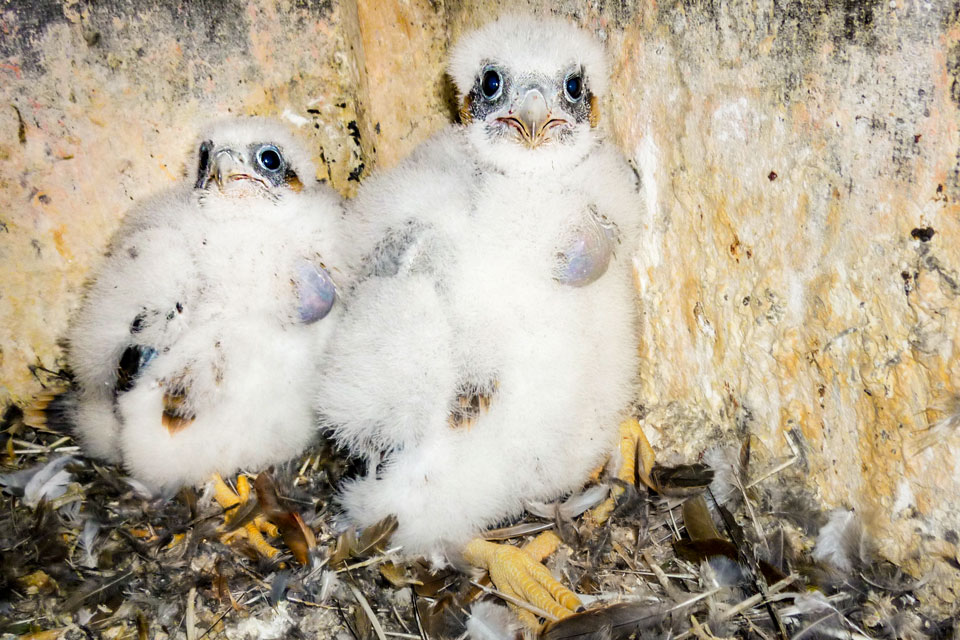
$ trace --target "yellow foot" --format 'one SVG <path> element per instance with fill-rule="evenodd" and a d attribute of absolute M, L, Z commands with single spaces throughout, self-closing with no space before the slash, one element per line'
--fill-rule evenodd
<path fill-rule="evenodd" d="M 655 454 L 640 425 L 636 419 L 629 419 L 620 424 L 620 438 L 618 451 L 620 459 L 620 464 L 617 477 L 624 485 L 635 486 L 638 480 L 648 487 L 657 490 L 650 476 L 655 460 Z M 608 519 L 616 504 L 616 499 L 625 492 L 624 486 L 616 485 L 612 488 L 610 497 L 591 511 L 588 516 L 595 524 L 603 524 Z"/>
<path fill-rule="evenodd" d="M 236 493 L 227 485 L 219 474 L 215 474 L 213 477 L 216 502 L 226 510 L 231 510 L 226 514 L 221 541 L 226 542 L 240 538 L 245 538 L 250 545 L 261 555 L 269 558 L 273 558 L 280 553 L 278 549 L 270 545 L 265 539 L 263 534 L 276 538 L 279 534 L 277 527 L 270 523 L 263 515 L 259 515 L 241 526 L 234 527 L 230 526 L 241 517 L 240 513 L 250 497 L 250 483 L 246 476 L 239 475 L 236 482 L 237 486 Z"/>
<path fill-rule="evenodd" d="M 508 598 L 508 603 L 526 626 L 534 630 L 539 628 L 539 622 L 532 612 L 514 603 L 529 603 L 532 609 L 540 610 L 555 619 L 563 619 L 582 609 L 582 604 L 575 594 L 555 580 L 541 560 L 555 551 L 561 541 L 552 531 L 543 533 L 522 548 L 504 544 L 498 544 L 480 539 L 473 540 L 464 548 L 464 558 L 470 564 L 487 570 L 496 588 Z"/>

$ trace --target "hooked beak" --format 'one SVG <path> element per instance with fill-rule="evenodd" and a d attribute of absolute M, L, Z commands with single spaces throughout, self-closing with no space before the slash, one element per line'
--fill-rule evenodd
<path fill-rule="evenodd" d="M 242 155 L 234 150 L 225 148 L 216 151 L 212 158 L 208 156 L 202 156 L 201 165 L 201 174 L 196 186 L 200 188 L 206 188 L 211 181 L 215 181 L 222 192 L 228 183 L 238 180 L 248 180 L 263 185 L 263 181 L 255 175 L 251 175 L 244 163 Z"/>
<path fill-rule="evenodd" d="M 497 121 L 502 122 L 516 129 L 523 141 L 532 149 L 551 136 L 547 133 L 555 127 L 570 123 L 565 118 L 553 116 L 541 91 L 535 87 L 526 91 L 520 104 L 515 108 L 511 107 L 506 116 L 498 117 Z"/>
<path fill-rule="evenodd" d="M 230 149 L 221 149 L 216 154 L 212 166 L 212 172 L 213 176 L 221 190 L 222 190 L 227 183 L 234 180 L 251 180 L 262 183 L 262 180 L 250 174 L 246 167 L 240 154 Z"/>

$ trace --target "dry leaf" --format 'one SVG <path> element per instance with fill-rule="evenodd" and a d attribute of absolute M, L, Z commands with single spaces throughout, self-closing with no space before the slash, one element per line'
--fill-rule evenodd
<path fill-rule="evenodd" d="M 418 579 L 410 574 L 405 567 L 388 562 L 383 562 L 379 567 L 380 573 L 390 584 L 396 588 L 402 588 L 409 585 L 420 585 L 421 583 Z"/>
<path fill-rule="evenodd" d="M 701 494 L 686 500 L 682 506 L 683 521 L 688 534 L 692 541 L 722 538 L 720 534 L 716 528 L 705 500 Z"/>

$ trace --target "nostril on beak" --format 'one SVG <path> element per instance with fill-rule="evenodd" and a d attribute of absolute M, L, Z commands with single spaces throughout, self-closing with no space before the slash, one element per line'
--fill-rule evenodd
<path fill-rule="evenodd" d="M 519 117 L 523 122 L 532 136 L 535 136 L 546 119 L 548 114 L 545 99 L 541 92 L 537 89 L 530 89 L 525 95 L 519 108 Z"/>

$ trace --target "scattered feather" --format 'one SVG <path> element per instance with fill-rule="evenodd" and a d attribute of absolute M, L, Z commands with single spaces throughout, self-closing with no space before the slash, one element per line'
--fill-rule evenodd
<path fill-rule="evenodd" d="M 553 528 L 554 522 L 522 522 L 517 524 L 506 527 L 501 527 L 484 531 L 482 537 L 487 540 L 506 540 L 538 533 Z"/>
<path fill-rule="evenodd" d="M 527 511 L 534 515 L 544 518 L 554 518 L 559 514 L 562 518 L 571 519 L 575 518 L 603 501 L 609 493 L 609 486 L 601 484 L 602 485 L 593 485 L 583 491 L 576 493 L 559 503 L 526 502 Z"/>
<path fill-rule="evenodd" d="M 866 543 L 859 517 L 852 511 L 844 509 L 836 509 L 830 514 L 828 522 L 820 531 L 812 555 L 815 560 L 826 563 L 842 572 L 851 572 L 860 564 L 865 551 Z"/>
<path fill-rule="evenodd" d="M 723 555 L 716 555 L 708 558 L 701 563 L 701 580 L 708 589 L 720 587 L 724 588 L 741 587 L 750 579 L 744 570 L 737 562 Z"/>
<path fill-rule="evenodd" d="M 321 587 L 319 593 L 319 601 L 322 603 L 326 603 L 340 586 L 340 581 L 338 575 L 332 571 L 325 571 L 321 579 Z"/>
<path fill-rule="evenodd" d="M 742 459 L 741 450 L 735 447 L 725 446 L 708 449 L 703 455 L 704 463 L 712 469 L 713 477 L 709 485 L 710 493 L 714 502 L 724 505 L 734 500 L 739 500 L 742 493 L 741 488 L 744 471 L 741 466 Z"/>
<path fill-rule="evenodd" d="M 27 470 L 32 472 L 23 488 L 23 502 L 30 507 L 36 507 L 41 500 L 50 500 L 58 498 L 65 494 L 68 486 L 73 479 L 73 475 L 65 468 L 69 464 L 78 460 L 74 457 L 68 456 L 61 456 L 53 459 L 38 468 Z M 22 481 L 23 477 L 17 480 Z"/>
<path fill-rule="evenodd" d="M 268 602 L 275 607 L 281 602 L 285 600 L 286 595 L 291 579 L 291 571 L 280 571 L 273 575 L 270 585 L 270 589 L 268 597 Z"/>
<path fill-rule="evenodd" d="M 94 615 L 94 611 L 91 610 L 84 607 L 78 610 L 75 615 L 77 624 L 81 626 L 85 626 L 89 624 L 92 619 Z"/>
<path fill-rule="evenodd" d="M 684 497 L 699 493 L 708 487 L 713 479 L 713 470 L 705 464 L 695 463 L 668 467 L 656 464 L 651 471 L 650 478 L 657 492 L 662 495 L 670 497 Z"/>
<path fill-rule="evenodd" d="M 541 640 L 617 640 L 629 637 L 632 633 L 653 627 L 663 621 L 666 607 L 662 605 L 655 605 L 632 603 L 620 603 L 579 613 L 549 625 L 541 636 Z"/>
<path fill-rule="evenodd" d="M 470 608 L 470 614 L 466 624 L 468 635 L 471 640 L 514 640 L 521 637 L 521 628 L 515 615 L 511 613 L 507 607 L 484 600 L 476 603 Z"/>
<path fill-rule="evenodd" d="M 358 538 L 355 529 L 351 527 L 338 538 L 335 550 L 331 558 L 331 564 L 335 565 L 343 562 L 349 558 L 359 558 L 382 552 L 386 550 L 391 536 L 397 527 L 396 517 L 390 516 L 383 520 L 365 529 Z"/>
<path fill-rule="evenodd" d="M 98 553 L 95 547 L 96 538 L 102 525 L 92 518 L 90 518 L 85 521 L 82 532 L 79 538 L 79 544 L 84 554 L 80 565 L 89 568 L 96 568 Z"/>
<path fill-rule="evenodd" d="M 133 491 L 136 496 L 145 500 L 153 500 L 156 496 L 156 492 L 142 482 L 132 477 L 124 477 L 122 479 Z"/>

